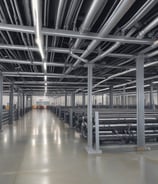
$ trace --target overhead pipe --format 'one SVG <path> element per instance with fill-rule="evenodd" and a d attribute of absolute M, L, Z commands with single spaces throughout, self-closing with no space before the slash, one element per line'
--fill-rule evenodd
<path fill-rule="evenodd" d="M 125 31 L 129 29 L 133 26 L 134 26 L 136 22 L 137 22 L 146 14 L 152 9 L 157 2 L 158 1 L 153 0 L 150 0 L 146 1 L 142 7 L 136 12 L 134 16 L 132 16 L 132 17 L 122 28 L 123 31 Z"/>
<path fill-rule="evenodd" d="M 137 37 L 138 38 L 142 38 L 151 30 L 158 25 L 158 17 L 156 17 L 153 21 L 148 24 L 142 31 L 140 31 Z"/>
<path fill-rule="evenodd" d="M 136 71 L 136 68 L 131 68 L 131 69 L 123 71 L 124 72 L 121 72 L 114 74 L 99 82 L 92 87 L 94 88 L 103 83 L 110 80 L 110 79 L 114 79 L 114 78 L 119 76 L 124 75 L 131 72 Z M 158 61 L 153 61 L 155 62 L 152 62 L 144 64 L 144 68 L 145 68 L 156 65 L 158 64 Z"/>
<path fill-rule="evenodd" d="M 98 13 L 100 14 L 103 7 L 106 5 L 107 1 L 108 0 L 93 0 L 93 1 L 87 14 L 80 28 L 80 32 L 81 34 L 87 31 L 89 31 L 90 25 L 95 22 L 93 22 L 95 17 Z M 82 40 L 81 39 L 77 39 L 73 47 L 74 48 L 75 48 L 79 47 L 79 43 L 80 44 Z"/>
<path fill-rule="evenodd" d="M 154 1 L 149 1 L 147 2 L 146 2 L 142 8 L 131 18 L 132 23 L 133 22 L 135 22 L 141 19 L 139 18 L 143 16 L 147 7 L 150 8 L 152 8 L 155 3 Z M 101 54 L 92 60 L 91 59 L 90 63 L 94 63 L 99 60 L 105 57 L 106 55 L 107 57 L 109 53 L 112 52 L 118 48 L 121 44 L 120 42 L 116 42 L 115 44 Z M 158 24 L 158 18 L 155 19 L 147 26 L 141 31 L 140 31 L 138 36 L 137 37 L 137 38 L 142 39 L 147 32 L 149 31 Z M 128 23 L 123 27 L 123 31 L 127 30 L 132 24 Z M 132 31 L 130 32 L 125 36 L 130 37 L 133 32 Z M 134 60 L 134 57 L 133 58 Z"/>
<path fill-rule="evenodd" d="M 121 0 L 117 7 L 116 7 L 114 11 L 98 34 L 98 36 L 103 37 L 107 36 L 110 32 L 120 20 L 128 10 L 133 4 L 136 1 L 134 0 Z M 97 40 L 93 40 L 89 45 L 88 47 L 82 55 L 81 57 L 84 58 L 88 56 L 97 46 L 97 45 L 101 42 Z M 73 67 L 76 67 L 80 62 L 80 60 L 77 60 L 73 65 Z M 65 73 L 66 74 L 68 73 L 73 69 L 69 68 L 68 68 Z"/>
<path fill-rule="evenodd" d="M 57 15 L 55 25 L 55 29 L 59 29 L 60 26 L 61 28 L 61 24 L 62 22 L 63 16 L 62 16 L 65 10 L 65 7 L 64 9 L 66 2 L 67 4 L 67 0 L 66 1 L 64 0 L 59 0 L 58 8 L 57 11 Z M 53 42 L 52 41 L 52 46 L 55 47 L 56 45 L 57 39 L 55 35 Z M 54 59 L 55 53 L 53 52 L 52 54 L 51 52 L 50 61 L 52 61 L 54 62 Z"/>
<path fill-rule="evenodd" d="M 78 3 L 78 0 L 72 0 L 70 6 L 70 8 L 69 9 L 66 17 L 65 20 L 64 28 L 67 29 L 69 28 L 69 25 L 74 13 Z"/>
<path fill-rule="evenodd" d="M 85 31 L 89 30 L 89 28 L 92 23 L 94 24 L 94 19 L 98 13 L 99 14 L 102 12 L 102 8 L 106 5 L 107 1 L 108 0 L 93 0 L 91 5 L 85 18 L 81 26 L 80 30 L 80 34 L 84 33 Z M 73 47 L 74 49 L 79 47 L 80 44 L 82 40 L 78 38 L 74 44 Z M 66 62 L 69 60 L 70 56 L 71 55 L 69 55 L 66 60 Z M 70 70 L 73 68 L 69 68 Z M 99 13 L 97 12 L 101 12 Z"/>

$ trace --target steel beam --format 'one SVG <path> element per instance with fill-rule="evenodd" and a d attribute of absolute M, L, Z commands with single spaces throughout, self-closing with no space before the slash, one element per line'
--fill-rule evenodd
<path fill-rule="evenodd" d="M 9 124 L 13 124 L 14 116 L 14 84 L 13 82 L 10 86 L 10 92 L 9 105 Z"/>
<path fill-rule="evenodd" d="M 4 63 L 15 64 L 21 64 L 25 65 L 23 64 L 30 65 L 38 65 L 36 66 L 40 65 L 38 66 L 43 66 L 43 65 L 42 61 L 36 61 L 22 60 L 12 59 L 8 59 L 2 58 L 4 59 L 0 59 L 0 63 Z M 47 66 L 51 66 L 62 67 L 70 67 L 73 65 L 62 63 L 57 63 L 55 62 L 51 63 L 47 62 Z"/>
<path fill-rule="evenodd" d="M 152 45 L 154 42 L 154 40 L 143 39 L 126 37 L 124 36 L 119 36 L 109 35 L 106 37 L 99 37 L 97 33 L 87 32 L 89 33 L 82 33 L 68 30 L 54 29 L 46 28 L 42 28 L 41 32 L 43 33 L 41 34 L 52 36 L 67 37 L 84 39 L 93 40 L 98 40 L 108 42 L 106 41 L 112 42 L 116 42 L 134 44 L 139 44 Z M 0 30 L 16 32 L 26 33 L 35 34 L 35 32 L 34 27 L 29 26 L 15 25 L 9 24 L 5 24 L 1 23 L 0 26 Z"/>
<path fill-rule="evenodd" d="M 3 111 L 3 76 L 1 72 L 0 73 L 0 131 L 2 127 Z"/>
<path fill-rule="evenodd" d="M 44 75 L 44 73 L 28 72 L 3 72 L 3 76 L 10 77 L 8 76 L 13 77 L 35 77 L 33 78 L 38 77 L 44 77 L 45 73 Z M 60 78 L 58 77 L 70 78 L 87 79 L 87 76 L 83 76 L 71 75 L 67 75 L 56 73 L 51 74 L 53 73 L 47 73 L 47 75 L 46 73 L 47 77 L 52 78 Z M 94 79 L 105 79 L 102 77 L 95 77 L 94 75 Z"/>
<path fill-rule="evenodd" d="M 144 57 L 145 56 L 141 55 L 137 57 L 136 62 L 136 90 L 137 106 L 137 145 L 138 149 L 144 149 L 145 147 L 145 133 L 144 116 Z"/>

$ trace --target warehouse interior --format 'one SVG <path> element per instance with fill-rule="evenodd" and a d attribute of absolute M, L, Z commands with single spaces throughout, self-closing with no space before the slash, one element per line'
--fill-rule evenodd
<path fill-rule="evenodd" d="M 146 184 L 157 184 L 158 178 L 158 59 L 158 0 L 152 0 L 43 0 L 0 0 L 0 7 L 0 183 L 7 184 L 48 184 L 52 183 L 61 184 L 82 183 L 117 184 L 131 184 L 135 183 Z"/>

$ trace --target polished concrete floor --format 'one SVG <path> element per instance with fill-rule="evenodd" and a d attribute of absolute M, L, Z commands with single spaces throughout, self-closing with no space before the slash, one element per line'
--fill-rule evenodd
<path fill-rule="evenodd" d="M 61 121 L 47 110 L 34 110 L 26 115 L 12 126 L 5 126 L 2 133 L 0 133 L 0 184 L 75 184 L 120 184 L 158 184 L 158 151 L 151 151 L 143 153 L 106 153 L 96 156 L 92 155 L 88 156 L 84 149 L 85 143 L 82 139 L 81 141 L 79 134 L 70 129 Z"/>

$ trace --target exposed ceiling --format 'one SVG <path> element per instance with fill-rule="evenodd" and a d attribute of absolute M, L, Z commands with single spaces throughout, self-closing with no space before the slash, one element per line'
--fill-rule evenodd
<path fill-rule="evenodd" d="M 145 85 L 158 80 L 158 57 L 158 43 L 157 39 L 158 35 L 158 1 L 154 0 L 116 0 L 114 1 L 108 0 L 38 0 L 0 0 L 0 71 L 2 71 L 4 78 L 4 89 L 8 90 L 10 83 L 14 82 L 15 86 L 28 93 L 43 95 L 47 86 L 47 95 L 68 92 L 74 92 L 78 93 L 87 91 L 87 64 L 90 63 L 94 65 L 93 70 L 93 92 L 99 93 L 100 92 L 108 91 L 110 86 L 117 90 L 121 89 L 124 87 L 128 90 L 135 90 L 136 68 L 136 57 L 143 53 L 145 57 Z M 37 11 L 34 12 L 33 1 L 37 3 Z"/>

